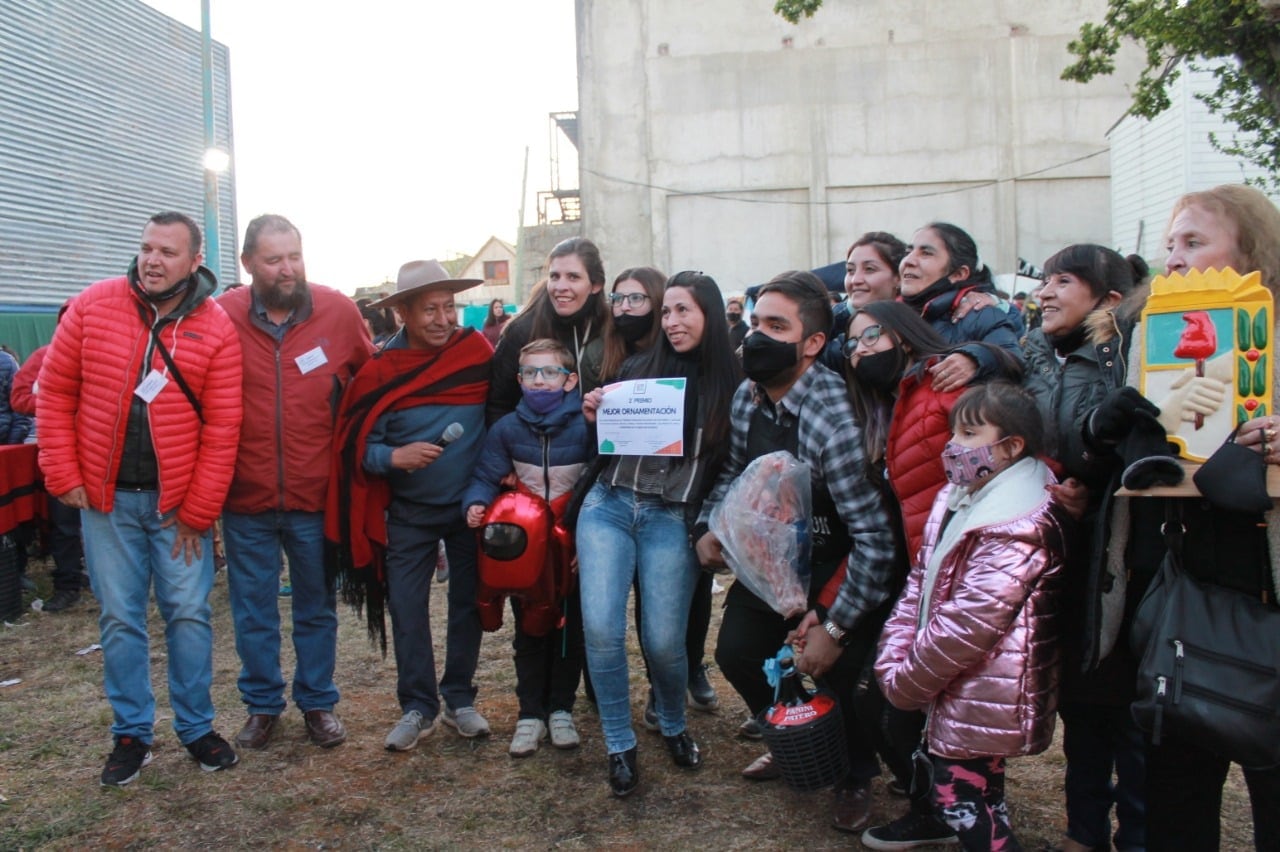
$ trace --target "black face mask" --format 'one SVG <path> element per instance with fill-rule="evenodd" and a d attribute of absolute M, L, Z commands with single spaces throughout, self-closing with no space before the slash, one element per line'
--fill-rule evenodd
<path fill-rule="evenodd" d="M 860 383 L 885 393 L 892 393 L 897 387 L 901 380 L 903 372 L 897 351 L 892 349 L 861 356 L 853 368 L 856 380 Z"/>
<path fill-rule="evenodd" d="M 758 331 L 748 335 L 745 339 L 742 348 L 743 369 L 746 376 L 754 381 L 766 384 L 797 364 L 799 343 L 780 341 Z"/>
<path fill-rule="evenodd" d="M 1088 324 L 1087 317 L 1073 328 L 1065 332 L 1055 335 L 1046 333 L 1045 336 L 1060 357 L 1064 357 L 1081 348 L 1086 341 L 1088 333 Z M 1090 312 L 1097 311 L 1102 307 L 1104 297 L 1098 299 Z"/>
<path fill-rule="evenodd" d="M 137 267 L 136 257 L 131 264 L 127 274 L 131 283 L 137 287 L 139 294 L 153 304 L 163 303 L 186 292 L 190 286 L 195 275 L 186 277 L 165 291 L 158 293 L 151 293 L 141 284 L 140 277 Z"/>
<path fill-rule="evenodd" d="M 962 285 L 950 281 L 949 276 L 943 276 L 912 296 L 902 295 L 901 301 L 918 311 L 923 311 L 930 301 L 942 294 L 956 289 Z"/>
<path fill-rule="evenodd" d="M 727 319 L 730 324 L 736 324 L 741 321 L 742 317 L 742 313 L 731 312 L 727 314 Z"/>
<path fill-rule="evenodd" d="M 1046 338 L 1054 348 L 1057 354 L 1064 357 L 1078 350 L 1085 342 L 1087 331 L 1086 324 L 1082 323 L 1069 331 L 1057 335 L 1045 334 Z"/>
<path fill-rule="evenodd" d="M 172 287 L 160 293 L 153 293 L 144 289 L 144 296 L 151 302 L 156 304 L 163 303 L 178 296 L 186 291 L 190 284 L 190 278 L 186 278 L 176 284 Z"/>
<path fill-rule="evenodd" d="M 635 343 L 643 337 L 652 329 L 655 315 L 651 311 L 643 315 L 621 314 L 613 316 L 614 328 L 626 343 Z"/>

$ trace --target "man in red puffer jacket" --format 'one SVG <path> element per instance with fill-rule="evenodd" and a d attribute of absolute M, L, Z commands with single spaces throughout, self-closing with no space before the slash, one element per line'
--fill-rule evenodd
<path fill-rule="evenodd" d="M 94 283 L 73 300 L 57 329 L 39 376 L 40 465 L 49 493 L 81 512 L 86 561 L 94 593 L 100 602 L 105 691 L 113 709 L 115 747 L 100 777 L 104 787 L 128 785 L 151 759 L 155 705 L 149 674 L 147 615 L 151 586 L 165 624 L 174 733 L 206 772 L 233 766 L 239 759 L 226 741 L 212 729 L 212 632 L 208 599 L 214 575 L 210 529 L 221 508 L 233 473 L 241 418 L 241 351 L 236 332 L 222 308 L 210 298 L 217 286 L 213 274 L 201 264 L 199 226 L 182 213 L 160 213 L 143 228 L 140 250 L 127 275 Z"/>

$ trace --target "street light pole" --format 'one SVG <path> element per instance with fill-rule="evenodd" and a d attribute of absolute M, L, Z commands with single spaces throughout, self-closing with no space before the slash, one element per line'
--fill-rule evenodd
<path fill-rule="evenodd" d="M 204 264 L 214 272 L 216 279 L 220 274 L 220 255 L 218 189 L 219 174 L 210 161 L 210 152 L 215 148 L 210 22 L 210 0 L 201 0 L 202 29 L 201 34 L 202 93 L 205 154 L 202 164 L 204 173 L 204 216 L 206 251 Z"/>

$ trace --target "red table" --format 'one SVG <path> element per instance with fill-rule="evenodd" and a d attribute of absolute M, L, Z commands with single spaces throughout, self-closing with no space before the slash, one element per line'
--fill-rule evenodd
<path fill-rule="evenodd" d="M 37 446 L 33 444 L 0 446 L 0 534 L 8 534 L 24 522 L 46 516 L 45 497 L 37 461 Z"/>

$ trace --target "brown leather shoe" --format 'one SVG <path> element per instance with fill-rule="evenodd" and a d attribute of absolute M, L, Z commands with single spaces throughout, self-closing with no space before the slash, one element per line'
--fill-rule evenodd
<path fill-rule="evenodd" d="M 344 726 L 340 719 L 330 710 L 315 709 L 304 712 L 306 728 L 311 742 L 322 748 L 329 748 L 339 745 L 345 741 L 347 734 Z"/>
<path fill-rule="evenodd" d="M 832 823 L 836 829 L 851 833 L 860 833 L 869 827 L 872 796 L 869 782 L 843 782 L 836 785 L 832 812 Z"/>
<path fill-rule="evenodd" d="M 242 728 L 236 736 L 234 742 L 237 747 L 256 750 L 264 748 L 268 743 L 273 733 L 279 716 L 267 714 L 249 714 Z"/>
<path fill-rule="evenodd" d="M 756 781 L 765 781 L 778 779 L 782 776 L 781 768 L 775 763 L 771 752 L 766 752 L 746 767 L 741 773 L 744 778 Z"/>

